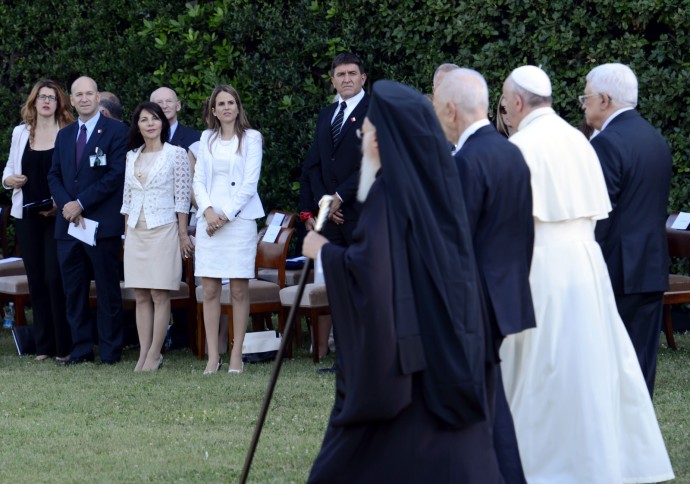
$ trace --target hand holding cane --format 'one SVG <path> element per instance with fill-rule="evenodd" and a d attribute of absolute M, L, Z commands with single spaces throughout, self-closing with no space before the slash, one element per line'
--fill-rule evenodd
<path fill-rule="evenodd" d="M 309 273 L 313 265 L 313 261 L 310 258 L 305 264 L 301 274 L 295 299 L 289 313 L 278 352 L 274 362 L 270 380 L 265 394 L 259 417 L 257 421 L 251 443 L 246 456 L 244 465 L 239 483 L 246 483 L 258 442 L 265 420 L 279 374 L 282 366 L 283 358 L 287 343 L 291 340 L 291 332 L 293 324 L 304 290 Z M 319 203 L 319 212 L 314 231 L 320 232 L 329 214 L 333 197 L 325 195 Z"/>

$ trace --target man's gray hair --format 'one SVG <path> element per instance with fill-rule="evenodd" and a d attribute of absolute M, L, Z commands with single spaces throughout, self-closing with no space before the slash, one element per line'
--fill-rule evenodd
<path fill-rule="evenodd" d="M 606 94 L 611 97 L 611 102 L 617 106 L 625 106 L 636 107 L 638 98 L 638 81 L 633 71 L 626 65 L 618 63 L 610 63 L 597 66 L 587 74 L 586 79 L 589 83 L 593 94 Z"/>
<path fill-rule="evenodd" d="M 449 72 L 443 80 L 439 94 L 442 101 L 451 101 L 461 112 L 487 114 L 489 103 L 489 93 L 487 84 L 483 76 L 477 71 L 467 68 L 458 68 Z M 467 82 L 468 77 L 472 78 L 472 81 Z"/>
<path fill-rule="evenodd" d="M 523 88 L 516 83 L 512 76 L 508 76 L 509 86 L 509 90 L 514 93 L 522 97 L 526 105 L 530 107 L 538 107 L 544 105 L 551 105 L 553 100 L 552 96 L 541 96 L 531 92 Z"/>
<path fill-rule="evenodd" d="M 460 68 L 456 64 L 450 63 L 444 63 L 439 65 L 435 71 L 433 77 L 432 81 L 434 88 L 438 87 L 437 77 L 438 78 L 440 73 L 446 73 L 454 70 Z"/>

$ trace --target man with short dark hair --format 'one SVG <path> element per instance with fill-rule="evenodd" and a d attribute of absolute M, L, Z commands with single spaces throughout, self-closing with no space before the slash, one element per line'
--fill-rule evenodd
<path fill-rule="evenodd" d="M 99 107 L 101 114 L 105 116 L 115 120 L 122 121 L 123 111 L 121 105 L 110 100 L 101 98 L 99 103 Z"/>
<path fill-rule="evenodd" d="M 587 123 L 600 132 L 590 141 L 601 163 L 613 209 L 608 218 L 597 223 L 596 238 L 600 244 L 607 264 L 619 312 L 635 348 L 650 395 L 653 395 L 658 348 L 663 316 L 663 292 L 668 289 L 669 260 L 665 227 L 672 169 L 672 158 L 670 150 L 662 135 L 636 112 L 638 89 L 636 76 L 630 68 L 622 64 L 605 64 L 594 68 L 588 73 L 584 94 L 580 97 Z"/>
<path fill-rule="evenodd" d="M 150 101 L 160 105 L 170 125 L 170 133 L 168 142 L 173 145 L 181 147 L 188 151 L 190 145 L 200 140 L 201 133 L 194 129 L 181 125 L 178 121 L 178 113 L 181 109 L 181 104 L 174 90 L 167 87 L 160 87 L 151 93 Z"/>
<path fill-rule="evenodd" d="M 331 82 L 338 95 L 335 102 L 321 111 L 317 121 L 313 144 L 305 160 L 303 168 L 308 174 L 309 186 L 304 188 L 305 192 L 311 191 L 311 200 L 316 203 L 325 195 L 332 195 L 334 200 L 329 218 L 322 232 L 330 241 L 349 246 L 359 213 L 359 208 L 356 198 L 356 191 L 361 158 L 361 143 L 357 135 L 368 107 L 368 97 L 363 89 L 366 79 L 363 61 L 352 53 L 341 53 L 334 58 L 331 69 Z M 307 224 L 311 225 L 313 203 L 307 206 L 308 196 L 302 198 L 304 205 L 300 207 L 301 217 Z"/>

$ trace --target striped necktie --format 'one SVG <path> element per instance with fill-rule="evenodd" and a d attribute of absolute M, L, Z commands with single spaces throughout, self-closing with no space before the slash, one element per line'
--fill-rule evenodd
<path fill-rule="evenodd" d="M 342 127 L 344 115 L 344 112 L 347 106 L 346 102 L 344 101 L 340 104 L 340 108 L 331 126 L 331 133 L 334 147 L 336 144 Z"/>

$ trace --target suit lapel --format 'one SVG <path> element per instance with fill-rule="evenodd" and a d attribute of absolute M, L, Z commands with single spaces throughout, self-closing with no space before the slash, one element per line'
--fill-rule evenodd
<path fill-rule="evenodd" d="M 338 146 L 344 137 L 353 129 L 359 119 L 360 120 L 365 116 L 367 109 L 368 105 L 368 101 L 366 92 L 364 96 L 360 101 L 352 112 L 348 117 L 343 119 L 343 124 L 334 149 Z"/>

